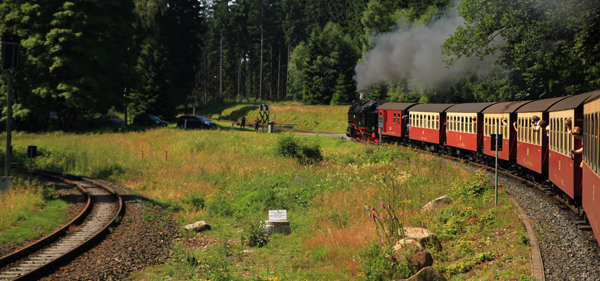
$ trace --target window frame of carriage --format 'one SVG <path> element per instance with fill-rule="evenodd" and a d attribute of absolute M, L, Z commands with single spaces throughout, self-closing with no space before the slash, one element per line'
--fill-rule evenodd
<path fill-rule="evenodd" d="M 500 124 L 499 133 L 502 134 L 502 139 L 510 139 L 510 113 L 493 113 L 489 114 L 484 114 L 484 136 L 491 137 L 491 135 L 496 134 L 496 128 L 495 124 Z M 506 125 L 501 122 L 502 118 L 507 120 Z"/>
<path fill-rule="evenodd" d="M 446 126 L 448 131 L 451 131 L 464 133 L 477 134 L 477 123 L 478 113 L 447 113 L 446 118 Z M 472 118 L 477 118 L 474 123 Z"/>
<path fill-rule="evenodd" d="M 535 145 L 540 146 L 542 145 L 542 135 L 541 133 L 545 131 L 545 128 L 540 128 L 540 131 L 535 131 L 533 126 L 530 121 L 533 116 L 537 116 L 541 118 L 542 112 L 529 112 L 525 113 L 519 113 L 517 119 L 517 141 Z"/>
<path fill-rule="evenodd" d="M 420 128 L 433 129 L 439 130 L 440 126 L 440 113 L 432 112 L 409 112 L 409 123 L 411 127 L 416 127 Z"/>
<path fill-rule="evenodd" d="M 549 133 L 549 149 L 555 152 L 566 156 L 570 156 L 570 150 L 574 148 L 574 137 L 568 132 L 568 128 L 565 124 L 565 121 L 570 118 L 572 123 L 571 128 L 573 128 L 575 123 L 575 118 L 573 110 L 564 110 L 566 111 L 552 112 L 550 113 L 549 124 L 550 128 Z"/>

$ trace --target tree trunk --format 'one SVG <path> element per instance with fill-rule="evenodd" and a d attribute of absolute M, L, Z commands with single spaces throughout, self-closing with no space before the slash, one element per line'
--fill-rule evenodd
<path fill-rule="evenodd" d="M 272 44 L 270 47 L 270 69 L 269 86 L 269 100 L 272 100 L 272 88 L 273 82 L 272 84 L 273 70 L 273 63 L 272 48 Z"/>
<path fill-rule="evenodd" d="M 223 101 L 222 79 L 223 67 L 223 36 L 221 31 L 220 36 L 220 62 L 219 83 L 219 87 L 220 101 Z"/>
<path fill-rule="evenodd" d="M 262 100 L 262 96 L 263 70 L 263 54 L 264 34 L 264 30 L 261 24 L 261 34 L 260 53 L 260 61 L 259 84 L 259 99 Z"/>
<path fill-rule="evenodd" d="M 289 97 L 289 71 L 290 53 L 290 49 L 291 45 L 289 44 L 288 43 L 287 58 L 287 64 L 286 79 L 286 85 L 285 98 L 286 102 Z"/>
<path fill-rule="evenodd" d="M 281 70 L 281 48 L 279 45 L 278 60 L 278 71 L 277 88 L 277 99 L 280 100 L 281 100 L 280 92 L 280 88 Z"/>

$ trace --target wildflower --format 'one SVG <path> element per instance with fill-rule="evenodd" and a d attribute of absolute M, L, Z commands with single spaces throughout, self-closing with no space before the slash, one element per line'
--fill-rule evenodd
<path fill-rule="evenodd" d="M 363 236 L 364 240 L 366 241 L 367 240 L 366 236 Z"/>
<path fill-rule="evenodd" d="M 401 211 L 400 216 L 403 216 L 403 213 Z"/>
<path fill-rule="evenodd" d="M 383 209 L 385 208 L 382 202 L 380 200 L 380 204 Z"/>
<path fill-rule="evenodd" d="M 388 204 L 387 207 L 389 209 L 391 209 L 390 204 Z"/>
<path fill-rule="evenodd" d="M 184 180 L 182 180 L 182 183 L 184 183 Z"/>
<path fill-rule="evenodd" d="M 375 211 L 374 207 L 371 207 L 371 210 L 374 211 Z"/>
<path fill-rule="evenodd" d="M 384 244 L 384 240 L 382 238 L 381 243 L 382 247 Z"/>
<path fill-rule="evenodd" d="M 395 215 L 392 215 L 392 220 L 396 219 L 395 218 Z"/>
<path fill-rule="evenodd" d="M 423 222 L 421 223 L 422 227 L 426 228 L 426 224 Z"/>

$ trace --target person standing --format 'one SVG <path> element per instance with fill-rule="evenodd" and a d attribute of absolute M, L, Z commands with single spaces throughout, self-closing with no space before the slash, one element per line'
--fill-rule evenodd
<path fill-rule="evenodd" d="M 259 120 L 257 117 L 254 122 L 254 126 L 255 132 L 256 134 L 258 131 L 259 124 Z"/>
<path fill-rule="evenodd" d="M 246 120 L 245 116 L 242 116 L 241 123 L 240 127 L 242 128 L 240 129 L 245 129 L 245 124 Z"/>

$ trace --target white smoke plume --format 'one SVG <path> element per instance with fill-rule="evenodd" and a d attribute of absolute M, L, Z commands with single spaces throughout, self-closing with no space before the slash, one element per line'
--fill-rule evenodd
<path fill-rule="evenodd" d="M 357 87 L 358 91 L 369 90 L 372 86 L 384 84 L 391 81 L 401 79 L 409 80 L 414 87 L 423 90 L 430 89 L 460 74 L 469 69 L 474 70 L 480 75 L 484 75 L 495 60 L 495 56 L 481 61 L 474 58 L 461 58 L 454 61 L 453 67 L 446 68 L 444 61 L 450 58 L 442 54 L 441 46 L 444 42 L 464 21 L 454 10 L 451 15 L 440 19 L 426 26 L 415 25 L 399 30 L 381 35 L 374 39 L 374 48 L 363 55 L 362 61 L 355 67 Z"/>

